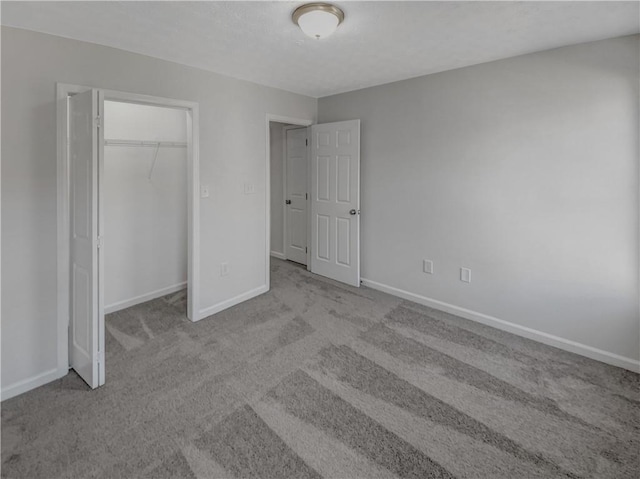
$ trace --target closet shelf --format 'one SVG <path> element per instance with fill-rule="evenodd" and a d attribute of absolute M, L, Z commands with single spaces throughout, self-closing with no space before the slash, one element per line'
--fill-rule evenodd
<path fill-rule="evenodd" d="M 138 147 L 153 147 L 157 148 L 161 147 L 166 148 L 187 148 L 187 142 L 177 142 L 155 141 L 142 141 L 134 140 L 112 139 L 104 139 L 104 146 L 115 146 Z"/>

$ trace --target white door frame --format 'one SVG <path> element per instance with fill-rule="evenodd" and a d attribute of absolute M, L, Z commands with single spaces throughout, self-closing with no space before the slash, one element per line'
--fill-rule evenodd
<path fill-rule="evenodd" d="M 284 116 L 267 113 L 266 118 L 266 148 L 265 152 L 266 164 L 266 182 L 265 189 L 266 193 L 265 204 L 265 215 L 266 219 L 265 238 L 266 251 L 265 256 L 265 262 L 266 266 L 265 271 L 265 282 L 268 291 L 270 288 L 270 269 L 271 247 L 270 241 L 271 235 L 271 153 L 270 130 L 270 122 L 276 122 L 303 127 L 310 127 L 314 121 L 313 119 L 303 119 Z M 307 252 L 307 262 L 309 266 L 309 257 L 310 251 Z M 308 149 L 307 151 L 307 163 L 308 161 Z M 284 187 L 286 190 L 286 181 Z"/>
<path fill-rule="evenodd" d="M 70 193 L 68 149 L 67 141 L 68 133 L 67 102 L 69 96 L 93 88 L 88 86 L 56 83 L 57 134 L 57 311 L 58 373 L 60 377 L 67 374 L 69 367 L 69 345 L 68 341 L 70 284 L 69 275 L 70 247 L 70 236 L 69 203 Z M 179 100 L 98 88 L 104 95 L 105 100 L 124 102 L 182 109 L 187 112 L 188 202 L 188 318 L 195 322 L 200 319 L 199 297 L 200 289 L 200 257 L 199 140 L 199 106 L 197 102 Z M 104 283 L 99 287 L 104 290 Z"/>

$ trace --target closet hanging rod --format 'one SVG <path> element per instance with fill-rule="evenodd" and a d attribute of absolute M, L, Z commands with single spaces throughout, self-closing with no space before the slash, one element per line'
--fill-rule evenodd
<path fill-rule="evenodd" d="M 158 147 L 175 148 L 183 148 L 187 147 L 187 142 L 147 141 L 132 140 L 112 139 L 105 139 L 104 142 L 105 146 L 116 146 L 139 147 L 153 147 L 160 148 Z"/>

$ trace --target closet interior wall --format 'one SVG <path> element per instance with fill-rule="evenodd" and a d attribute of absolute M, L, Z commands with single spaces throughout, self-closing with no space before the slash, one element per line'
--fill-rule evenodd
<path fill-rule="evenodd" d="M 185 288 L 187 283 L 187 113 L 182 110 L 127 103 L 105 101 L 104 190 L 105 312 L 110 313 Z"/>

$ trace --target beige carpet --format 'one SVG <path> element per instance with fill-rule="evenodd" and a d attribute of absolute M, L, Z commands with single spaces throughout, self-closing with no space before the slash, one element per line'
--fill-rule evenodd
<path fill-rule="evenodd" d="M 368 478 L 553 478 L 557 477 L 640 478 L 640 383 L 637 375 L 364 288 L 352 288 L 314 276 L 294 264 L 273 259 L 271 292 L 195 324 L 185 319 L 185 293 L 178 293 L 107 316 L 107 381 L 104 387 L 91 392 L 75 374 L 2 403 L 2 477 L 15 478 Z"/>

